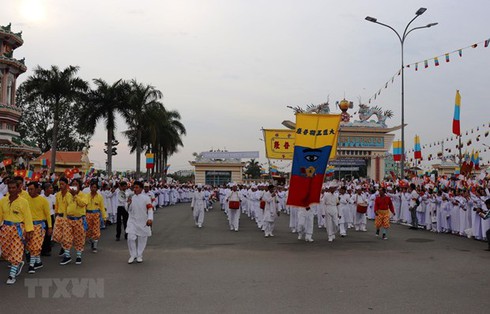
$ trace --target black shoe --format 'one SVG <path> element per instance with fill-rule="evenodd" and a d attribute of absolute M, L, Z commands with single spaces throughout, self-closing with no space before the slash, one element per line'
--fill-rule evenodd
<path fill-rule="evenodd" d="M 81 257 L 77 257 L 76 260 L 75 264 L 77 265 L 81 265 L 82 263 L 82 258 Z"/>
<path fill-rule="evenodd" d="M 410 230 L 417 230 L 417 228 L 412 226 L 413 227 L 409 227 Z"/>
<path fill-rule="evenodd" d="M 42 251 L 41 256 L 49 256 L 47 257 L 51 256 L 51 252 L 43 252 Z"/>
<path fill-rule="evenodd" d="M 64 256 L 63 260 L 60 262 L 60 265 L 65 265 L 71 262 L 72 261 L 71 257 Z"/>
<path fill-rule="evenodd" d="M 34 264 L 34 269 L 37 269 L 35 270 L 42 268 L 43 268 L 43 263 L 41 262 L 37 263 Z"/>
<path fill-rule="evenodd" d="M 65 249 L 61 248 L 58 256 L 62 257 L 63 255 L 64 257 L 64 250 Z"/>
<path fill-rule="evenodd" d="M 32 266 L 30 265 L 28 269 L 28 273 L 31 274 L 35 274 L 35 270 L 34 266 Z"/>
<path fill-rule="evenodd" d="M 118 237 L 116 237 L 116 241 L 120 241 L 120 238 Z"/>

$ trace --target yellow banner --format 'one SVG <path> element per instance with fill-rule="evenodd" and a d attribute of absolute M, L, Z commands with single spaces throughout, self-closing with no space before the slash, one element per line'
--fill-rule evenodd
<path fill-rule="evenodd" d="M 294 151 L 295 139 L 297 134 L 297 130 L 283 129 L 263 129 L 264 138 L 266 151 L 266 157 L 269 159 L 277 159 L 292 160 Z M 337 150 L 337 145 L 338 141 L 335 141 L 330 154 L 329 160 L 335 159 Z M 341 116 L 339 115 L 328 115 L 331 116 Z M 302 128 L 302 132 L 304 131 Z M 322 132 L 323 135 L 323 129 Z"/>
<path fill-rule="evenodd" d="M 292 160 L 294 151 L 295 131 L 294 130 L 284 129 L 263 129 L 266 152 L 266 157 L 270 159 L 279 159 Z"/>
<path fill-rule="evenodd" d="M 340 121 L 340 115 L 336 114 L 312 114 L 298 113 L 296 116 L 295 144 L 299 146 L 313 148 L 320 148 L 325 146 L 332 145 L 332 151 L 334 155 L 337 148 L 337 136 L 339 131 Z"/>

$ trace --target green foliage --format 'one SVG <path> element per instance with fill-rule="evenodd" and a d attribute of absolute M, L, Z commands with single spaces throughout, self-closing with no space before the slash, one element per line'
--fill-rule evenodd
<path fill-rule="evenodd" d="M 253 179 L 257 179 L 260 178 L 261 172 L 261 167 L 259 163 L 259 162 L 254 159 L 250 159 L 252 160 L 248 161 L 245 167 L 245 171 L 244 173 Z"/>
<path fill-rule="evenodd" d="M 54 115 L 52 111 L 52 107 L 48 101 L 44 101 L 40 95 L 27 95 L 25 84 L 21 84 L 17 91 L 17 104 L 23 111 L 17 130 L 20 134 L 22 141 L 34 143 L 43 152 L 50 151 L 53 133 Z M 58 150 L 70 150 L 74 151 L 82 149 L 90 139 L 90 136 L 83 133 L 79 118 L 79 113 L 74 104 L 68 104 L 60 113 L 60 121 L 58 135 Z M 30 96 L 30 102 L 26 99 Z"/>

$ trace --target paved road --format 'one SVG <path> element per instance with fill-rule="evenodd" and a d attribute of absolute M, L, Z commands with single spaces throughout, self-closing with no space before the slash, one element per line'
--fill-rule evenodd
<path fill-rule="evenodd" d="M 58 257 L 53 256 L 44 259 L 45 267 L 34 275 L 22 274 L 14 286 L 4 285 L 8 270 L 5 262 L 0 262 L 0 314 L 7 307 L 20 313 L 64 313 L 68 311 L 75 313 L 317 313 L 490 313 L 490 252 L 484 251 L 485 243 L 449 235 L 441 235 L 423 231 L 412 231 L 404 226 L 394 225 L 390 232 L 389 240 L 383 241 L 374 236 L 372 222 L 367 233 L 350 232 L 347 237 L 328 243 L 324 231 L 315 229 L 314 243 L 299 241 L 287 229 L 289 217 L 283 214 L 279 219 L 274 238 L 264 238 L 255 225 L 242 215 L 240 232 L 232 232 L 228 230 L 224 213 L 216 209 L 206 214 L 204 227 L 200 230 L 193 226 L 189 204 L 182 204 L 157 211 L 155 218 L 154 236 L 150 238 L 142 264 L 127 265 L 128 254 L 126 243 L 114 241 L 114 225 L 105 230 L 97 255 L 86 251 L 82 265 L 58 266 Z"/>

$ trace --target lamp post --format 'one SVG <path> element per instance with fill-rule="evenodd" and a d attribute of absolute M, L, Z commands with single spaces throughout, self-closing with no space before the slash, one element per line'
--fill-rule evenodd
<path fill-rule="evenodd" d="M 412 31 L 425 28 L 429 28 L 438 24 L 439 23 L 431 23 L 424 26 L 415 27 L 409 30 L 410 24 L 418 17 L 424 13 L 428 9 L 424 8 L 419 8 L 415 13 L 415 15 L 406 26 L 402 35 L 401 35 L 392 27 L 386 24 L 378 22 L 376 18 L 368 16 L 364 19 L 370 22 L 378 24 L 386 27 L 392 30 L 397 36 L 400 42 L 401 46 L 401 123 L 402 145 L 402 158 L 400 164 L 400 178 L 404 179 L 405 153 L 405 136 L 404 107 L 404 43 L 406 38 Z"/>

